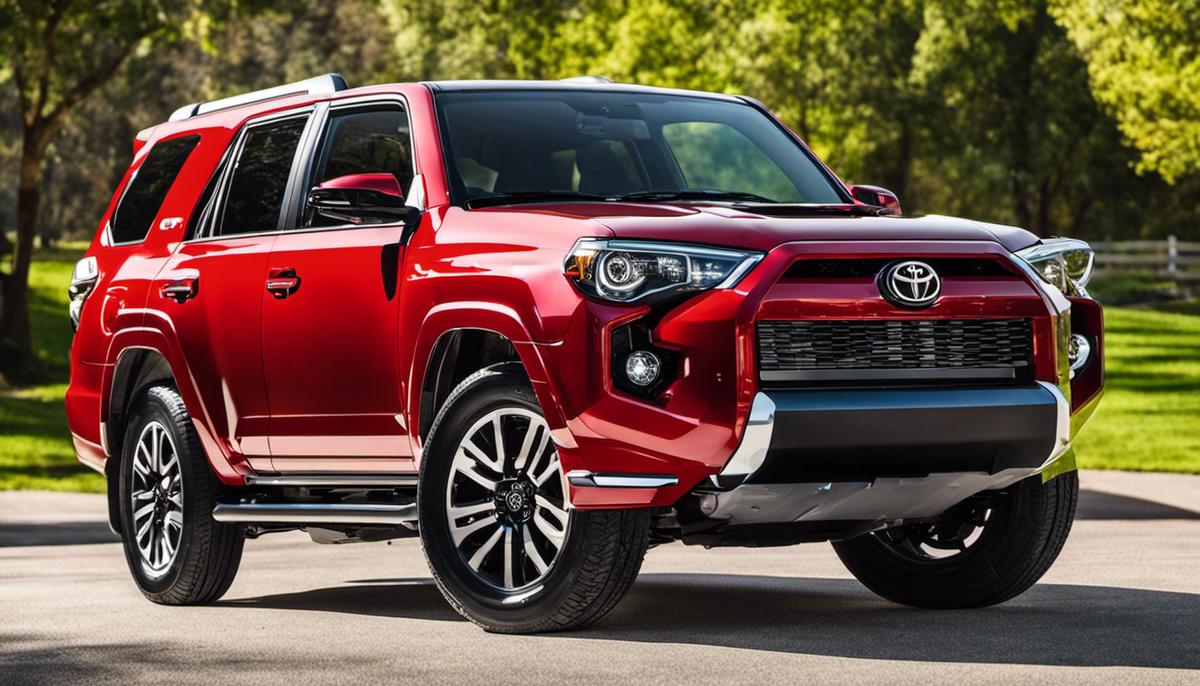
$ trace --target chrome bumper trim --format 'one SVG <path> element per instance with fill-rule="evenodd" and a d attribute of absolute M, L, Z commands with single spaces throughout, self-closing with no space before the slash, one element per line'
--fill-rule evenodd
<path fill-rule="evenodd" d="M 759 469 L 765 460 L 769 450 L 773 433 L 776 405 L 768 395 L 759 391 L 754 397 L 746 427 L 741 443 L 719 474 L 712 477 L 711 481 L 716 485 L 720 478 L 743 480 Z"/>
<path fill-rule="evenodd" d="M 1071 430 L 1071 419 L 1070 404 L 1059 386 L 1045 381 L 1038 381 L 1038 384 L 1044 388 L 1054 396 L 1057 408 L 1056 434 L 1053 449 L 1041 467 L 1037 471 L 1043 470 L 1064 454 L 1070 448 Z"/>
<path fill-rule="evenodd" d="M 678 477 L 670 475 L 635 474 L 598 474 L 585 470 L 572 470 L 566 474 L 567 480 L 573 485 L 579 487 L 624 488 L 658 488 L 678 485 Z"/>

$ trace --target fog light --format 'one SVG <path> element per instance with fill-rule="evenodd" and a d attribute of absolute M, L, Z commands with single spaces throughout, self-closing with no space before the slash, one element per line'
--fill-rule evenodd
<path fill-rule="evenodd" d="M 1068 353 L 1072 376 L 1086 365 L 1090 357 L 1091 347 L 1087 338 L 1080 334 L 1073 334 L 1069 342 Z"/>
<path fill-rule="evenodd" d="M 659 359 L 654 353 L 647 351 L 635 351 L 626 358 L 625 370 L 628 378 L 634 385 L 645 387 L 655 382 L 659 377 L 661 370 L 661 363 Z"/>

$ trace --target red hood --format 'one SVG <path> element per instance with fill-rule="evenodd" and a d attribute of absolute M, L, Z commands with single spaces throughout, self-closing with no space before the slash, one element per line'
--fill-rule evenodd
<path fill-rule="evenodd" d="M 616 203 L 564 203 L 549 205 L 507 207 L 502 210 L 552 215 L 592 220 L 613 231 L 618 238 L 678 241 L 763 251 L 791 241 L 854 240 L 967 240 L 996 242 L 1013 252 L 1032 245 L 1039 240 L 1034 234 L 1018 228 L 934 215 L 916 218 L 836 216 L 791 217 L 764 216 L 721 205 L 691 205 Z"/>

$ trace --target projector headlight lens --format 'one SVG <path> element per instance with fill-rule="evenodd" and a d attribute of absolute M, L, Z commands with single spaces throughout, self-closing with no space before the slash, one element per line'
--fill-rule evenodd
<path fill-rule="evenodd" d="M 681 292 L 733 287 L 762 257 L 762 253 L 711 248 L 681 244 L 634 241 L 611 241 L 587 238 L 578 241 L 567 258 L 563 272 L 586 295 L 603 300 L 624 303 L 635 302 L 654 295 L 667 296 Z"/>

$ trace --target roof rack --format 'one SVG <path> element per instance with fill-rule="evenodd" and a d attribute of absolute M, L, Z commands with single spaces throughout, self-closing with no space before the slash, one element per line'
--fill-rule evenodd
<path fill-rule="evenodd" d="M 605 84 L 609 84 L 613 83 L 612 79 L 604 76 L 592 75 L 582 75 L 580 76 L 569 77 L 560 79 L 560 81 L 578 83 Z"/>
<path fill-rule="evenodd" d="M 348 89 L 348 85 L 342 75 L 330 73 L 301 81 L 203 103 L 194 103 L 180 108 L 171 114 L 168 121 L 180 121 L 202 114 L 297 94 L 328 94 Z"/>

